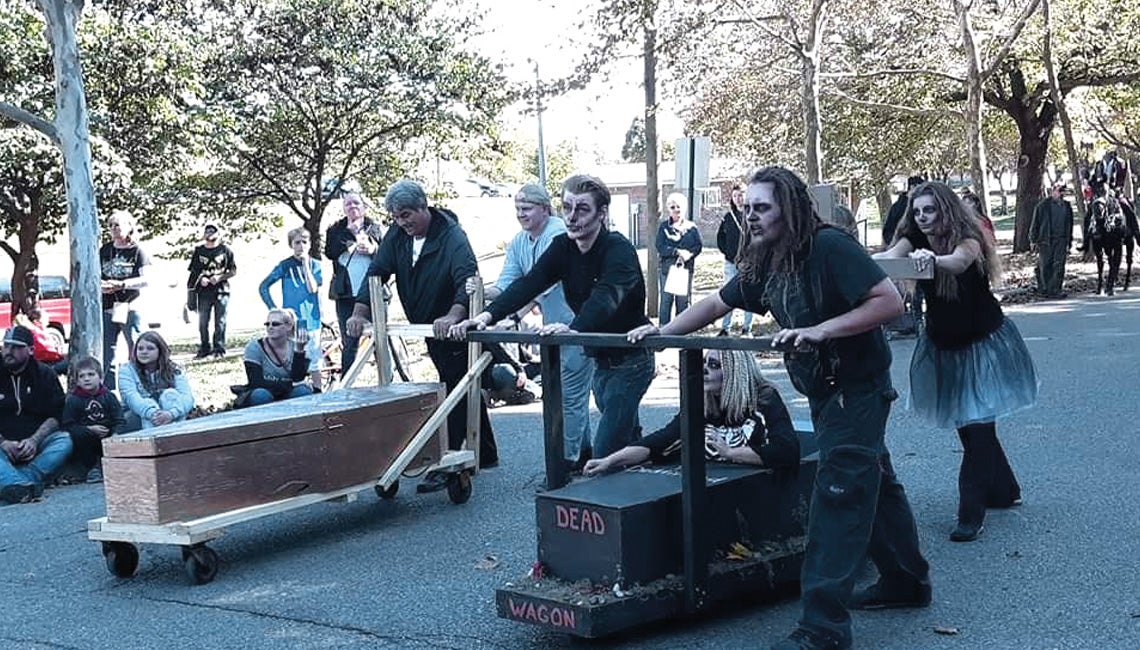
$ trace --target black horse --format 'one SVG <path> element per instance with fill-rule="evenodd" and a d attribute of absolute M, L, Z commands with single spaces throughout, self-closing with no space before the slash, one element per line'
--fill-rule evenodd
<path fill-rule="evenodd" d="M 1136 240 L 1139 235 L 1135 213 L 1127 202 L 1119 200 L 1112 191 L 1108 189 L 1103 196 L 1099 196 L 1090 201 L 1088 213 L 1086 230 L 1097 265 L 1097 293 L 1113 294 L 1119 275 L 1122 252 L 1126 264 L 1122 290 L 1127 290 L 1130 285 L 1132 259 Z M 1104 277 L 1104 262 L 1107 255 L 1109 266 L 1107 284 Z"/>

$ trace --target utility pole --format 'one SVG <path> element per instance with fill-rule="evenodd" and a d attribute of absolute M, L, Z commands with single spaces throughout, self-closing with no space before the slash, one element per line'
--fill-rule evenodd
<path fill-rule="evenodd" d="M 536 81 L 536 107 L 538 127 L 538 134 L 537 153 L 539 180 L 540 185 L 545 188 L 547 185 L 547 175 L 545 154 L 542 121 L 542 114 L 543 110 L 542 101 L 542 88 L 538 62 L 534 60 Z"/>
<path fill-rule="evenodd" d="M 658 316 L 658 254 L 654 244 L 660 216 L 658 165 L 656 78 L 656 38 L 657 34 L 654 21 L 654 11 L 657 4 L 651 0 L 645 0 L 642 18 L 644 29 L 643 55 L 644 59 L 645 125 L 646 176 L 647 188 L 647 264 L 645 281 L 647 292 L 647 315 Z"/>

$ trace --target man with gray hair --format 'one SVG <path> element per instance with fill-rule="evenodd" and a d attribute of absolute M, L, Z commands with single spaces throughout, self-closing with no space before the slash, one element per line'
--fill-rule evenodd
<path fill-rule="evenodd" d="M 451 392 L 467 371 L 467 348 L 463 343 L 446 340 L 449 327 L 467 317 L 466 279 L 477 274 L 476 258 L 470 244 L 454 213 L 441 208 L 429 207 L 425 193 L 420 185 L 410 180 L 401 180 L 389 187 L 384 203 L 396 226 L 388 230 L 374 256 L 366 277 L 377 276 L 385 282 L 394 275 L 399 298 L 409 322 L 415 324 L 432 324 L 435 337 L 427 340 L 428 353 L 443 382 Z M 485 405 L 480 401 L 480 440 L 479 461 L 481 469 L 498 465 L 498 454 L 491 425 Z M 345 322 L 348 336 L 359 336 L 366 322 L 371 318 L 369 285 L 364 281 L 357 294 L 353 315 Z M 459 450 L 466 438 L 466 396 L 448 417 L 449 449 Z M 416 489 L 421 493 L 446 488 L 446 476 L 431 473 Z"/>
<path fill-rule="evenodd" d="M 566 224 L 560 216 L 552 216 L 551 198 L 543 187 L 536 184 L 527 184 L 522 186 L 515 198 L 516 215 L 522 229 L 508 244 L 503 268 L 495 284 L 486 289 L 486 300 L 494 300 L 516 280 L 528 273 L 557 236 L 566 233 Z M 586 356 L 581 346 L 561 346 L 561 370 L 563 394 L 564 454 L 571 471 L 579 471 L 592 454 L 591 445 L 589 411 L 589 393 L 594 371 L 594 361 Z M 520 310 L 509 314 L 507 318 L 517 323 L 536 303 L 541 311 L 544 325 L 555 323 L 570 324 L 576 316 L 567 303 L 561 282 L 556 282 Z"/>

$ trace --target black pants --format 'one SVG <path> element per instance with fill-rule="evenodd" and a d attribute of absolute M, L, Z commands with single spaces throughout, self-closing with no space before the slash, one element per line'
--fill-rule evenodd
<path fill-rule="evenodd" d="M 453 390 L 467 371 L 467 347 L 464 343 L 440 341 L 430 338 L 427 343 L 428 353 L 441 379 L 446 385 L 449 392 Z M 485 403 L 480 398 L 479 402 L 480 418 L 480 445 L 479 456 L 480 464 L 484 465 L 498 461 L 497 447 Z M 448 425 L 449 449 L 454 450 L 460 449 L 466 437 L 467 415 L 467 397 L 465 396 L 449 414 Z"/>
<path fill-rule="evenodd" d="M 1001 444 L 996 435 L 995 423 L 983 423 L 965 426 L 957 430 L 964 449 L 959 475 L 959 486 L 960 500 L 957 520 L 962 524 L 977 525 L 983 523 L 986 507 L 1006 507 L 1021 496 L 1020 487 L 1013 473 Z"/>
<path fill-rule="evenodd" d="M 211 352 L 218 353 L 225 353 L 226 338 L 227 311 L 229 295 L 206 289 L 198 289 L 198 319 L 200 342 L 199 351 L 203 353 Z M 209 327 L 212 311 L 214 330 L 212 345 L 209 333 Z"/>
<path fill-rule="evenodd" d="M 103 438 L 89 431 L 84 427 L 77 427 L 68 431 L 72 441 L 73 447 L 72 453 L 69 459 L 69 465 L 81 468 L 84 474 L 98 465 L 103 455 L 102 448 Z"/>
<path fill-rule="evenodd" d="M 884 581 L 908 584 L 928 578 L 929 565 L 920 552 L 916 524 L 903 487 L 895 475 L 883 436 L 892 401 L 897 398 L 887 372 L 880 376 L 843 389 L 828 398 L 810 398 L 811 413 L 819 448 L 819 462 L 809 513 L 807 546 L 801 579 L 802 627 L 849 641 L 851 637 L 851 621 L 847 606 L 856 578 L 866 556 L 871 557 Z"/>

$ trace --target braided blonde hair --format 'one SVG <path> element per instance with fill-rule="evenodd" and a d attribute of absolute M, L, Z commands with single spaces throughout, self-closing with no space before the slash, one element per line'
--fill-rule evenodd
<path fill-rule="evenodd" d="M 769 383 L 763 378 L 760 368 L 751 352 L 742 350 L 717 350 L 722 363 L 723 380 L 719 404 L 715 404 L 712 400 L 705 399 L 706 418 L 712 417 L 718 408 L 724 419 L 725 423 L 731 426 L 738 426 L 754 414 L 761 390 Z"/>

